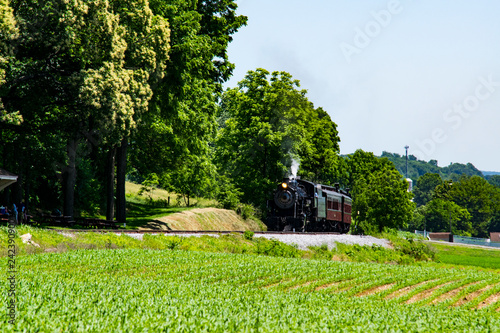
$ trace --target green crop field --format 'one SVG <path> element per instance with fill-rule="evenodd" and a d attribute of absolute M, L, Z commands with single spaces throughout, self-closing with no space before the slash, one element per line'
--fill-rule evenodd
<path fill-rule="evenodd" d="M 83 250 L 22 256 L 17 257 L 16 325 L 2 325 L 1 331 L 50 332 L 155 332 L 161 331 L 180 332 L 262 332 L 401 331 L 481 331 L 500 332 L 500 274 L 476 269 L 452 269 L 415 266 L 341 262 L 172 250 Z M 8 258 L 1 258 L 3 268 Z M 2 290 L 8 287 L 4 278 Z M 7 308 L 3 297 L 1 307 Z"/>

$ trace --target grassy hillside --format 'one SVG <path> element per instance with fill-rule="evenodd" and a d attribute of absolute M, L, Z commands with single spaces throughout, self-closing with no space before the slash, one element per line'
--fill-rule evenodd
<path fill-rule="evenodd" d="M 259 220 L 251 216 L 245 219 L 234 211 L 216 208 L 218 204 L 216 200 L 195 197 L 189 199 L 189 206 L 187 206 L 187 198 L 180 197 L 175 193 L 168 192 L 162 189 L 155 189 L 140 196 L 141 186 L 127 181 L 126 185 L 127 207 L 127 228 L 132 229 L 188 230 L 208 230 L 243 231 L 248 230 L 259 231 L 266 230 L 266 226 Z"/>

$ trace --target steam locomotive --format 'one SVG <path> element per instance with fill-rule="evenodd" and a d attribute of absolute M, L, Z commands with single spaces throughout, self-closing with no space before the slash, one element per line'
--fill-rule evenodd
<path fill-rule="evenodd" d="M 342 191 L 337 183 L 334 187 L 315 183 L 304 180 L 298 178 L 285 178 L 277 187 L 273 193 L 273 198 L 267 201 L 268 211 L 267 222 L 268 228 L 280 231 L 325 232 L 335 232 L 346 233 L 349 231 L 351 223 L 351 216 L 352 198 L 348 191 Z"/>

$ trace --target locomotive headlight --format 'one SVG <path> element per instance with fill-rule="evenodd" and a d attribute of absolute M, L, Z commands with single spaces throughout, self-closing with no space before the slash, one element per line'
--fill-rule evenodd
<path fill-rule="evenodd" d="M 281 185 L 283 189 L 286 189 L 288 186 L 286 182 L 283 182 Z"/>

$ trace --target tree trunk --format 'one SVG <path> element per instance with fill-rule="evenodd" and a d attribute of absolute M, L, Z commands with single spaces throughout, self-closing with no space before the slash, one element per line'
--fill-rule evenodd
<path fill-rule="evenodd" d="M 112 147 L 107 154 L 106 169 L 106 220 L 113 220 L 114 218 L 115 198 L 114 200 L 115 177 L 115 163 L 116 147 Z"/>
<path fill-rule="evenodd" d="M 76 173 L 76 157 L 77 141 L 73 139 L 68 141 L 67 148 L 68 165 L 65 168 L 63 172 L 63 190 L 64 198 L 63 215 L 68 216 L 74 217 L 74 199 L 75 195 Z"/>
<path fill-rule="evenodd" d="M 127 161 L 127 144 L 128 146 L 127 138 L 122 140 L 121 145 L 118 149 L 117 154 L 117 187 L 116 192 L 117 196 L 116 209 L 116 218 L 118 222 L 122 223 L 126 223 L 126 209 L 125 186 L 126 167 Z"/>

